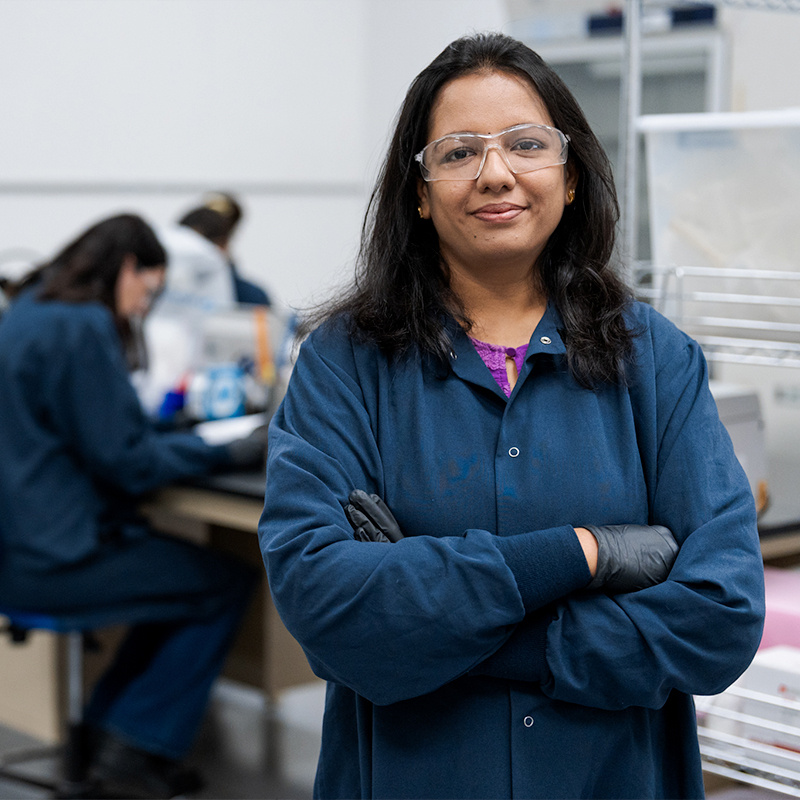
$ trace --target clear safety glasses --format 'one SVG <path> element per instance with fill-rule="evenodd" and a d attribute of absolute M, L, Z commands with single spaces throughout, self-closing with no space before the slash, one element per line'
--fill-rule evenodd
<path fill-rule="evenodd" d="M 545 125 L 519 124 L 492 135 L 469 133 L 450 134 L 430 143 L 415 156 L 425 181 L 450 180 L 474 180 L 481 174 L 489 149 L 496 149 L 510 170 L 516 175 L 566 163 L 569 137 L 557 129 Z"/>

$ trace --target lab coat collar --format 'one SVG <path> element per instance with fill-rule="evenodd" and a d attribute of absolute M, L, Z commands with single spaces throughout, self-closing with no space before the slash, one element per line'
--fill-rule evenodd
<path fill-rule="evenodd" d="M 451 342 L 450 365 L 454 373 L 463 380 L 487 389 L 504 400 L 509 401 L 489 371 L 467 335 L 454 318 L 448 316 L 444 323 Z M 522 384 L 532 368 L 532 362 L 536 356 L 544 355 L 559 356 L 565 354 L 566 350 L 561 333 L 564 321 L 552 302 L 548 301 L 546 309 L 529 342 L 525 362 L 511 397 L 513 397 L 518 386 Z"/>
<path fill-rule="evenodd" d="M 530 360 L 536 354 L 543 353 L 553 355 L 562 355 L 566 353 L 566 348 L 562 337 L 564 326 L 562 317 L 552 301 L 548 301 L 546 309 L 530 340 L 526 356 L 526 361 Z"/>

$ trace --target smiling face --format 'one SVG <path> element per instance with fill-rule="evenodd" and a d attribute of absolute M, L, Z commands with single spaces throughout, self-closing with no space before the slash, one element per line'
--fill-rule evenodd
<path fill-rule="evenodd" d="M 419 179 L 418 188 L 422 217 L 432 220 L 438 236 L 441 256 L 452 273 L 467 272 L 474 275 L 500 268 L 530 272 L 561 218 L 571 189 L 575 188 L 577 177 L 570 165 L 558 165 L 522 174 L 513 174 L 497 149 L 489 149 L 480 176 L 471 180 L 444 180 L 429 182 Z M 493 71 L 469 74 L 452 80 L 442 88 L 432 110 L 427 142 L 431 142 L 448 134 L 464 132 L 493 134 L 523 123 L 554 126 L 549 114 L 538 94 L 527 80 L 515 74 Z"/>

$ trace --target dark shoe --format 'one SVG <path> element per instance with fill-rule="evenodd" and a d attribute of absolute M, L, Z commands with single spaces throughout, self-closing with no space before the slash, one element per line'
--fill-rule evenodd
<path fill-rule="evenodd" d="M 90 769 L 90 776 L 101 784 L 103 789 L 111 796 L 143 799 L 170 798 L 199 791 L 203 786 L 203 780 L 198 772 L 170 759 L 133 747 L 110 735 L 104 735 L 94 754 Z"/>

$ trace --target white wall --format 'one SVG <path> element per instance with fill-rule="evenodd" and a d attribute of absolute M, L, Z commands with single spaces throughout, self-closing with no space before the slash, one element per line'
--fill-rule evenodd
<path fill-rule="evenodd" d="M 365 205 L 396 112 L 411 78 L 455 37 L 475 30 L 504 29 L 514 14 L 588 9 L 598 0 L 314 0 L 0 0 L 0 272 L 16 247 L 45 257 L 93 220 L 122 209 L 137 210 L 156 223 L 168 223 L 196 203 L 208 188 L 239 192 L 248 215 L 235 244 L 242 269 L 267 284 L 278 298 L 295 307 L 319 299 L 349 274 Z M 799 62 L 800 14 L 725 10 L 720 16 L 731 33 L 733 106 L 738 109 L 800 105 Z"/>
<path fill-rule="evenodd" d="M 321 298 L 334 283 L 349 274 L 365 205 L 393 116 L 412 77 L 452 39 L 472 29 L 500 28 L 505 18 L 501 0 L 83 0 L 1 0 L 0 17 L 0 270 L 13 271 L 10 250 L 22 248 L 45 257 L 96 218 L 122 210 L 136 210 L 159 225 L 169 222 L 196 203 L 208 188 L 238 192 L 248 214 L 234 245 L 243 270 L 269 286 L 275 296 L 294 307 Z"/>
<path fill-rule="evenodd" d="M 369 149 L 370 167 L 377 167 L 385 149 L 395 116 L 413 78 L 453 40 L 463 35 L 480 31 L 504 29 L 508 20 L 505 0 L 364 0 L 366 28 L 364 63 L 365 89 L 364 132 Z"/>
<path fill-rule="evenodd" d="M 731 106 L 733 111 L 777 109 L 800 106 L 800 48 L 800 12 L 742 9 L 724 9 L 720 15 L 722 23 L 729 34 L 731 43 Z"/>

